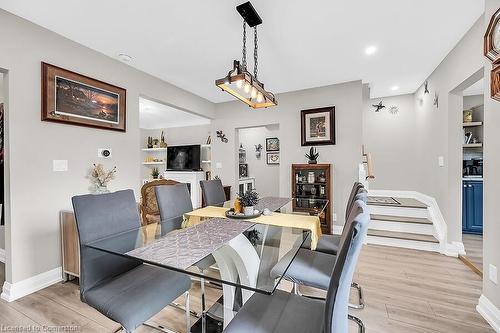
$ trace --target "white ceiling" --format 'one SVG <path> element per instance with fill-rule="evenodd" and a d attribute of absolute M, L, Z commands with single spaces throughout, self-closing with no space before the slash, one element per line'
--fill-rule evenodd
<path fill-rule="evenodd" d="M 210 119 L 206 118 L 186 112 L 164 104 L 158 103 L 154 101 L 142 98 L 139 98 L 140 124 L 140 128 L 145 129 L 160 129 L 178 127 L 194 126 L 201 125 L 210 124 Z"/>
<path fill-rule="evenodd" d="M 481 79 L 463 91 L 463 96 L 483 95 L 484 93 L 484 79 Z"/>
<path fill-rule="evenodd" d="M 414 92 L 484 11 L 484 0 L 312 0 L 307 1 L 289 0 L 252 0 L 263 21 L 263 25 L 259 27 L 259 77 L 270 91 L 278 93 L 360 79 L 370 84 L 372 98 Z M 132 0 L 0 0 L 0 7 L 112 57 L 124 52 L 133 58 L 130 65 L 215 102 L 231 100 L 231 96 L 215 88 L 214 80 L 225 76 L 232 65 L 232 60 L 241 58 L 241 18 L 234 8 L 241 0 L 199 0 L 183 1 L 161 0 L 142 1 Z M 377 47 L 377 52 L 369 57 L 364 52 L 365 48 L 372 45 Z M 249 57 L 252 52 L 253 39 L 249 37 Z M 394 86 L 400 86 L 395 92 L 390 88 Z"/>

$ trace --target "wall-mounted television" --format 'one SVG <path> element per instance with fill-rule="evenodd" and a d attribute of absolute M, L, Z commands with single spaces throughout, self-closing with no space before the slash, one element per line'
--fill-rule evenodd
<path fill-rule="evenodd" d="M 197 171 L 201 169 L 200 157 L 201 149 L 201 145 L 184 145 L 182 146 L 169 146 L 167 149 L 167 170 Z"/>

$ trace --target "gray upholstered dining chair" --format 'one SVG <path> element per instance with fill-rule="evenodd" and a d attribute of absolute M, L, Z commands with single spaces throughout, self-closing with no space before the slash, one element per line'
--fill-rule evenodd
<path fill-rule="evenodd" d="M 221 207 L 225 204 L 226 198 L 224 188 L 220 179 L 216 179 L 214 180 L 210 180 L 200 181 L 200 185 L 201 187 L 203 198 L 205 206 L 217 206 Z"/>
<path fill-rule="evenodd" d="M 224 332 L 229 333 L 241 333 L 245 332 L 260 333 L 307 333 L 311 332 L 326 333 L 348 333 L 348 321 L 351 317 L 348 313 L 348 303 L 350 287 L 357 262 L 367 231 L 369 220 L 369 214 L 365 203 L 359 200 L 354 203 L 353 210 L 355 214 L 351 221 L 346 227 L 345 237 L 341 241 L 334 267 L 330 278 L 326 300 L 311 299 L 279 290 L 275 291 L 273 295 L 266 295 L 255 293 L 243 306 L 226 328 Z"/>
<path fill-rule="evenodd" d="M 341 235 L 324 234 L 326 235 L 322 235 L 318 241 L 315 251 L 323 253 L 332 255 L 336 255 L 337 253 L 341 237 Z M 347 221 L 350 212 L 355 201 L 357 197 L 360 193 L 366 193 L 364 186 L 359 182 L 354 182 L 350 195 L 347 202 L 345 214 L 345 221 Z M 351 286 L 358 291 L 359 300 L 359 304 L 350 304 L 350 307 L 357 309 L 363 309 L 365 305 L 364 303 L 363 292 L 361 286 L 357 283 L 353 282 Z M 311 240 L 309 237 L 302 246 L 302 248 L 309 249 L 311 248 Z M 323 256 L 318 256 L 327 261 L 329 257 Z M 366 204 L 367 196 L 363 196 L 362 199 Z M 332 264 L 326 267 L 329 268 L 333 265 Z"/>
<path fill-rule="evenodd" d="M 161 185 L 155 187 L 155 191 L 158 207 L 159 208 L 162 233 L 181 228 L 183 220 L 183 215 L 193 210 L 191 199 L 187 184 L 180 183 L 173 185 Z M 195 265 L 200 271 L 203 276 L 206 270 L 216 263 L 213 256 L 209 255 L 195 264 Z M 203 314 L 204 316 L 206 307 L 205 296 L 205 283 L 204 278 L 200 278 L 202 316 Z M 183 307 L 176 303 L 172 304 L 182 309 Z M 200 317 L 197 313 L 192 312 L 193 315 Z"/>
<path fill-rule="evenodd" d="M 329 254 L 336 255 L 340 241 L 340 235 L 325 234 L 320 237 L 315 251 L 321 252 Z M 349 213 L 355 201 L 355 196 L 362 191 L 366 191 L 363 185 L 359 182 L 354 182 L 351 192 L 346 205 L 345 217 L 345 221 L 347 221 Z M 302 247 L 310 249 L 311 245 L 311 238 L 305 241 Z"/>
<path fill-rule="evenodd" d="M 188 275 L 144 264 L 140 260 L 122 257 L 87 247 L 88 243 L 119 233 L 130 231 L 141 226 L 135 198 L 132 190 L 124 190 L 106 194 L 73 196 L 72 200 L 80 243 L 80 260 L 81 264 L 80 281 L 80 294 L 81 300 L 96 309 L 107 317 L 121 324 L 123 329 L 130 332 L 142 324 L 155 327 L 145 322 L 181 295 L 186 294 L 186 308 L 189 309 L 189 290 L 191 286 L 191 281 Z M 137 236 L 132 236 L 129 241 L 119 245 L 126 249 L 133 249 Z M 190 328 L 190 316 L 187 310 L 186 315 L 186 325 L 188 333 Z"/>

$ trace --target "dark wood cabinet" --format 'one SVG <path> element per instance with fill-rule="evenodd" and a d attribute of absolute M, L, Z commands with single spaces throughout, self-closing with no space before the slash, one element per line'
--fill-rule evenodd
<path fill-rule="evenodd" d="M 332 191 L 331 164 L 293 164 L 291 173 L 292 181 L 292 198 L 308 199 L 301 201 L 306 204 L 297 205 L 295 199 L 293 202 L 293 210 L 305 212 L 311 211 L 315 209 L 315 201 L 328 200 L 328 204 L 325 210 L 320 216 L 321 228 L 323 233 L 328 234 L 332 233 L 331 221 L 332 217 Z"/>

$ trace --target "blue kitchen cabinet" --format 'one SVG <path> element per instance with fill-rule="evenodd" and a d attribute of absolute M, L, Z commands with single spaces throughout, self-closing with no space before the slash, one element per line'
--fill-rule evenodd
<path fill-rule="evenodd" d="M 463 181 L 462 210 L 462 222 L 463 232 L 465 233 L 482 234 L 483 230 L 483 181 L 471 181 L 467 180 Z"/>

